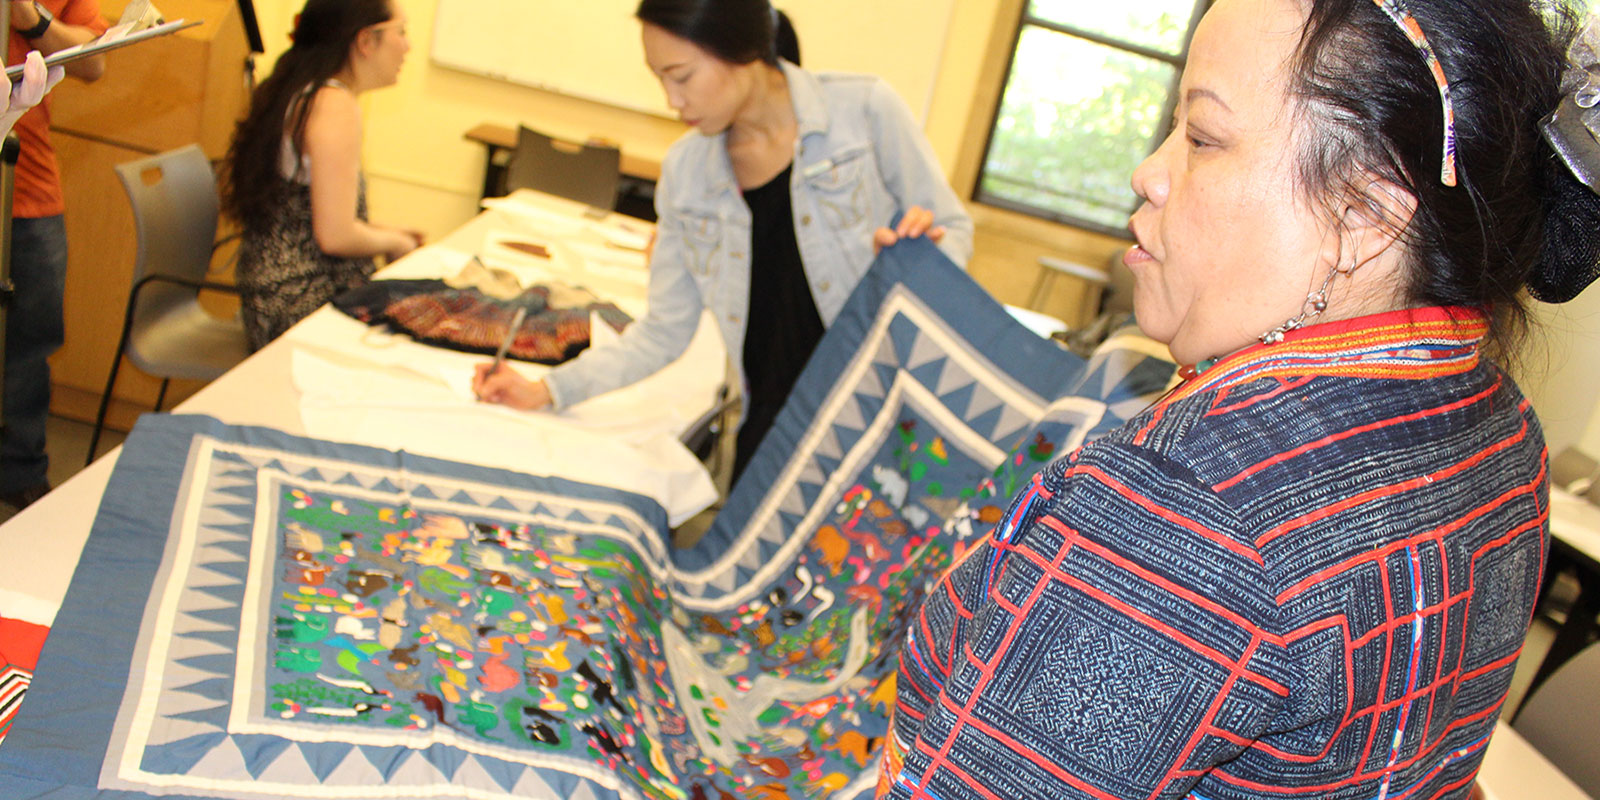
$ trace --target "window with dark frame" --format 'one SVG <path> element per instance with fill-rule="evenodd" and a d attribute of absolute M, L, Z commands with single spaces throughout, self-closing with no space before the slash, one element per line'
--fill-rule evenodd
<path fill-rule="evenodd" d="M 1190 37 L 1209 0 L 1027 0 L 1017 31 L 1004 86 L 990 131 L 974 194 L 976 201 L 1092 230 L 1126 236 L 1125 222 L 1138 203 L 1129 186 L 1130 173 L 1165 137 Z"/>

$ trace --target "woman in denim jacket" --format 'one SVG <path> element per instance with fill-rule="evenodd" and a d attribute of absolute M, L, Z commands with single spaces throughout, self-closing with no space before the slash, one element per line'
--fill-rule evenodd
<path fill-rule="evenodd" d="M 802 71 L 789 21 L 765 0 L 643 0 L 637 9 L 647 63 L 662 83 L 670 105 L 694 130 L 675 143 L 666 157 L 656 195 L 659 229 L 652 260 L 648 314 L 625 330 L 617 346 L 592 349 L 534 382 L 509 370 L 480 366 L 473 387 L 482 399 L 524 409 L 563 408 L 645 378 L 679 357 L 695 333 L 703 308 L 713 312 L 744 391 L 744 417 L 736 450 L 734 476 L 741 472 L 827 325 L 832 322 L 879 249 L 903 237 L 928 235 L 956 263 L 965 264 L 972 251 L 972 222 L 947 182 L 908 108 L 884 82 L 871 76 Z"/>

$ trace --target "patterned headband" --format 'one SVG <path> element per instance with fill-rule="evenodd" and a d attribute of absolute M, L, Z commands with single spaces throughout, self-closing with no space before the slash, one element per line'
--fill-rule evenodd
<path fill-rule="evenodd" d="M 1440 96 L 1444 123 L 1444 137 L 1440 180 L 1444 185 L 1454 187 L 1457 183 L 1455 117 L 1447 79 L 1439 60 L 1417 21 L 1402 7 L 1402 0 L 1374 0 L 1380 9 L 1393 20 L 1423 57 L 1436 82 Z"/>

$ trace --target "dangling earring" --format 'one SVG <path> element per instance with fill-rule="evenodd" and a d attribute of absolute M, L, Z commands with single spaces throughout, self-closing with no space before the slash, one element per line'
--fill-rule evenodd
<path fill-rule="evenodd" d="M 1270 345 L 1282 342 L 1286 334 L 1302 327 L 1309 321 L 1323 313 L 1327 307 L 1327 292 L 1334 278 L 1342 271 L 1336 266 L 1331 268 L 1321 286 L 1306 297 L 1301 312 L 1277 327 L 1262 334 L 1259 338 L 1262 344 Z"/>
<path fill-rule="evenodd" d="M 1335 277 L 1341 273 L 1352 274 L 1358 266 L 1353 255 L 1351 266 L 1345 270 L 1339 265 L 1343 260 L 1343 245 L 1341 252 L 1319 288 L 1306 296 L 1300 313 L 1274 328 L 1260 335 L 1259 339 L 1263 345 L 1271 345 L 1281 343 L 1287 333 L 1299 329 L 1311 320 L 1319 316 L 1326 310 L 1328 303 L 1328 291 Z M 1341 246 L 1344 233 L 1341 225 Z M 1352 243 L 1351 247 L 1352 253 L 1355 247 Z"/>

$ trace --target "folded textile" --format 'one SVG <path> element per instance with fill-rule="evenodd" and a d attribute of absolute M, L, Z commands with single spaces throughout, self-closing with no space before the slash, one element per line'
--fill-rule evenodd
<path fill-rule="evenodd" d="M 461 351 L 491 354 L 497 351 L 519 306 L 528 311 L 507 352 L 508 357 L 542 364 L 558 364 L 574 357 L 591 343 L 591 313 L 619 332 L 632 318 L 612 303 L 602 301 L 586 290 L 557 283 L 538 283 L 510 299 L 497 299 L 476 286 L 453 285 L 450 281 L 432 279 L 378 280 L 344 292 L 332 300 L 334 307 L 363 322 L 410 335 L 419 342 Z"/>

